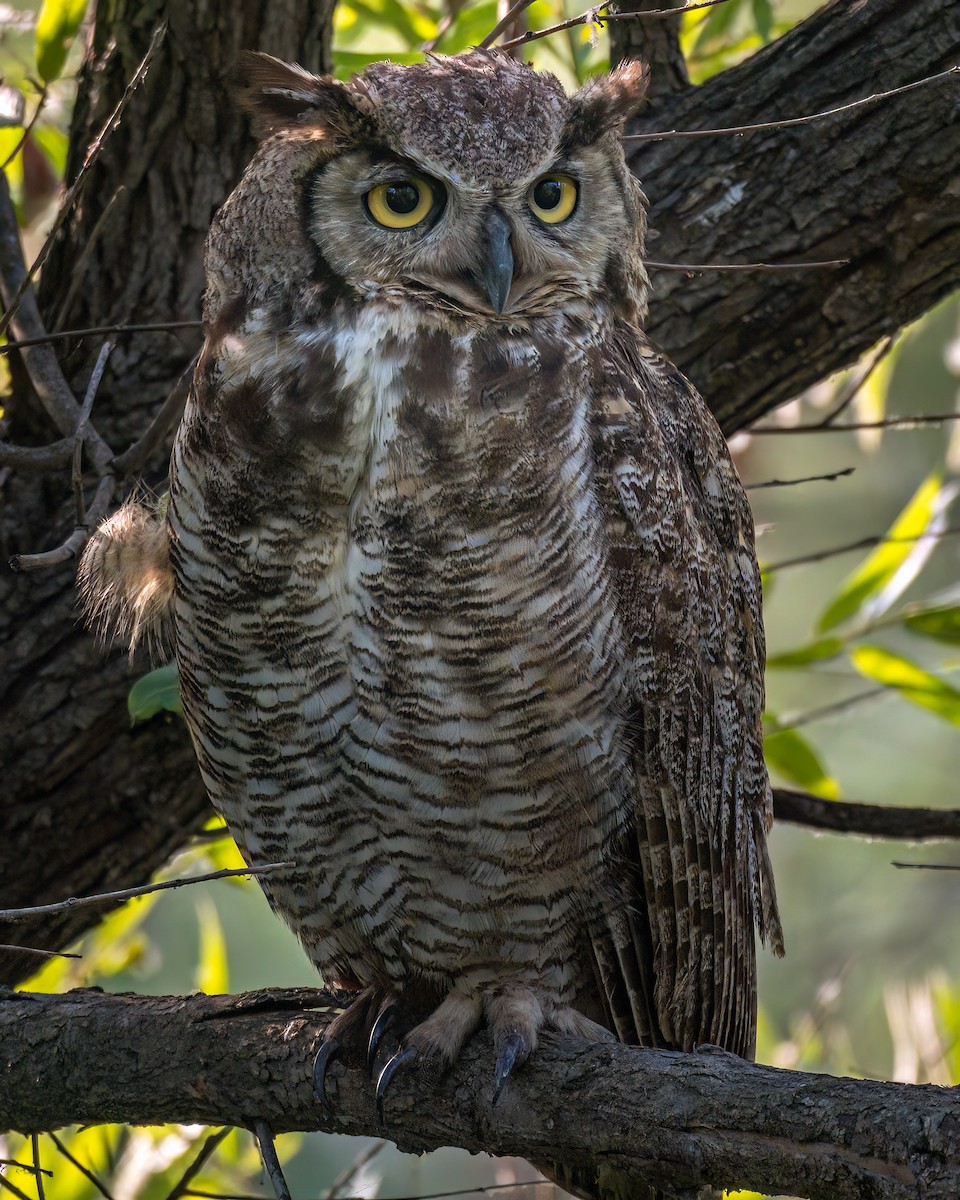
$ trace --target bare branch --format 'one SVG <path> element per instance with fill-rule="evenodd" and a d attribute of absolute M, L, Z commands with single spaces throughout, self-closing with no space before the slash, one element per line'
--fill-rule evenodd
<path fill-rule="evenodd" d="M 341 1200 L 343 1194 L 355 1181 L 362 1170 L 390 1144 L 383 1139 L 365 1148 L 335 1179 L 327 1191 L 324 1200 Z"/>
<path fill-rule="evenodd" d="M 32 447 L 25 447 L 5 442 L 0 442 L 0 465 L 27 470 L 40 471 L 63 466 L 69 461 L 74 451 L 75 442 L 72 436 L 46 446 Z"/>
<path fill-rule="evenodd" d="M 472 1038 L 452 1073 L 440 1081 L 416 1071 L 397 1075 L 386 1106 L 387 1131 L 401 1149 L 417 1152 L 447 1144 L 538 1161 L 562 1160 L 571 1168 L 595 1173 L 602 1168 L 680 1192 L 708 1184 L 828 1200 L 955 1200 L 960 1184 L 960 1094 L 954 1089 L 838 1078 L 758 1066 L 711 1047 L 689 1054 L 546 1036 L 528 1065 L 515 1073 L 497 1106 L 492 1104 L 493 1053 L 489 1034 Z M 138 1123 L 234 1124 L 253 1110 L 273 1131 L 326 1129 L 340 1133 L 379 1136 L 372 1088 L 359 1057 L 336 1062 L 328 1075 L 336 1116 L 326 1119 L 312 1092 L 312 1063 L 331 1016 L 313 1012 L 292 1013 L 288 1007 L 218 1018 L 236 1002 L 233 997 L 136 997 L 79 990 L 63 995 L 0 992 L 0 1059 L 6 1068 L 0 1100 L 0 1127 L 36 1132 L 75 1123 L 95 1124 L 125 1119 Z M 143 1046 L 164 1070 L 143 1071 Z"/>
<path fill-rule="evenodd" d="M 0 1172 L 0 1188 L 5 1189 L 18 1198 L 18 1200 L 32 1200 L 27 1194 L 15 1185 Z"/>
<path fill-rule="evenodd" d="M 839 397 L 831 410 L 820 422 L 821 427 L 831 426 L 836 418 L 844 412 L 879 366 L 890 354 L 898 339 L 899 333 L 895 332 L 882 339 L 874 353 L 861 371 L 855 373 L 845 386 L 841 389 Z"/>
<path fill-rule="evenodd" d="M 77 907 L 103 903 L 120 903 L 132 898 L 200 883 L 241 876 L 261 876 L 281 869 L 293 867 L 295 863 L 289 861 L 269 864 L 262 866 L 220 870 L 210 873 L 176 879 L 84 897 L 71 897 L 55 903 L 22 908 L 0 909 L 0 920 L 18 922 L 40 914 L 63 912 Z"/>
<path fill-rule="evenodd" d="M 793 789 L 775 788 L 773 794 L 775 819 L 815 829 L 872 838 L 894 839 L 919 842 L 960 839 L 960 810 L 884 806 L 829 800 Z"/>
<path fill-rule="evenodd" d="M 52 1140 L 58 1152 L 89 1180 L 106 1200 L 113 1200 L 113 1196 L 104 1183 L 88 1168 L 75 1157 L 53 1131 L 48 1131 L 48 1135 Z"/>
<path fill-rule="evenodd" d="M 892 861 L 891 865 L 899 869 L 911 869 L 941 871 L 960 871 L 960 864 L 938 864 L 918 863 L 899 861 Z"/>
<path fill-rule="evenodd" d="M 865 97 L 847 104 L 797 118 L 718 128 L 686 130 L 674 130 L 625 136 L 622 140 L 625 145 L 679 138 L 694 138 L 733 134 L 744 134 L 761 131 L 801 126 L 825 119 L 908 92 L 960 73 L 960 64 L 905 85 Z M 641 13 L 636 16 L 647 16 L 651 13 Z"/>
<path fill-rule="evenodd" d="M 839 433 L 886 428 L 907 430 L 939 425 L 960 419 L 960 412 L 927 414 L 905 417 L 894 417 L 873 421 L 845 423 L 840 425 L 816 423 L 792 426 L 752 426 L 746 431 L 753 435 L 787 435 L 813 433 Z"/>
<path fill-rule="evenodd" d="M 199 357 L 199 351 L 184 370 L 149 426 L 140 438 L 114 460 L 113 468 L 119 477 L 125 477 L 139 470 L 159 447 L 169 432 L 178 423 L 185 404 L 194 370 Z"/>
<path fill-rule="evenodd" d="M 31 1135 L 31 1142 L 36 1185 L 38 1196 L 38 1200 L 46 1200 L 43 1179 L 44 1172 L 41 1166 L 41 1162 L 39 1142 L 39 1135 L 35 1133 Z"/>
<path fill-rule="evenodd" d="M 288 1186 L 284 1177 L 271 1131 L 266 1122 L 258 1119 L 254 1124 L 254 1132 L 259 1148 L 263 1163 L 274 1190 L 277 1200 L 291 1200 Z"/>
<path fill-rule="evenodd" d="M 855 467 L 849 467 L 833 472 L 785 480 L 775 479 L 744 485 L 746 490 L 757 490 L 778 487 L 794 486 L 810 482 L 831 481 L 851 476 L 855 471 Z"/>
<path fill-rule="evenodd" d="M 90 528 L 86 516 L 83 494 L 82 471 L 81 463 L 84 438 L 94 402 L 110 355 L 113 349 L 113 343 L 108 340 L 103 343 L 90 377 L 74 434 L 75 444 L 72 465 L 72 481 L 75 499 L 77 528 Z"/>
<path fill-rule="evenodd" d="M 830 268 L 848 265 L 848 260 L 844 259 L 806 262 L 780 263 L 757 262 L 753 263 L 729 263 L 725 264 L 713 263 L 689 264 L 664 262 L 642 259 L 644 266 L 657 270 L 698 273 L 702 272 L 753 271 L 791 271 L 815 268 Z"/>
<path fill-rule="evenodd" d="M 651 18 L 662 18 L 675 16 L 712 7 L 728 0 L 700 0 L 700 2 L 683 6 L 626 13 L 607 12 L 601 13 L 609 5 L 601 4 L 574 17 L 541 30 L 530 30 L 521 36 L 502 42 L 498 48 L 502 50 L 514 48 L 577 26 L 607 23 L 613 21 L 630 21 Z"/>
<path fill-rule="evenodd" d="M 892 537 L 884 535 L 866 537 L 853 542 L 764 565 L 763 570 L 767 574 L 802 565 L 820 562 L 833 557 L 889 543 L 914 543 L 926 540 L 937 540 L 960 533 L 960 526 L 948 526 L 939 531 L 924 533 L 908 537 Z"/>
<path fill-rule="evenodd" d="M 23 953 L 46 957 L 58 957 L 72 959 L 82 959 L 82 954 L 62 952 L 17 945 L 0 944 L 0 952 L 10 952 L 18 954 Z"/>
<path fill-rule="evenodd" d="M 478 45 L 478 49 L 486 49 L 492 46 L 496 40 L 515 20 L 523 12 L 532 4 L 534 0 L 516 0 L 504 15 Z"/>
<path fill-rule="evenodd" d="M 188 1193 L 189 1185 L 222 1142 L 231 1132 L 230 1128 L 225 1127 L 208 1136 L 197 1154 L 180 1179 L 164 1200 L 179 1200 Z"/>
<path fill-rule="evenodd" d="M 47 98 L 47 88 L 44 84 L 40 91 L 35 109 L 20 138 L 14 148 L 0 166 L 0 170 L 5 171 L 21 151 L 40 116 Z"/>
<path fill-rule="evenodd" d="M 31 346 L 86 337 L 138 332 L 155 332 L 174 331 L 180 329 L 199 329 L 203 323 L 198 320 L 188 320 L 154 323 L 128 324 L 119 324 L 91 327 L 48 333 L 41 336 L 8 342 L 0 346 L 0 355 Z"/>
<path fill-rule="evenodd" d="M 74 559 L 79 555 L 89 538 L 91 528 L 106 514 L 116 488 L 116 478 L 112 475 L 107 475 L 100 480 L 92 501 L 86 513 L 85 523 L 76 526 L 70 536 L 57 547 L 49 551 L 30 554 L 14 554 L 8 560 L 8 565 L 16 573 L 50 568 Z"/>
<path fill-rule="evenodd" d="M 0 335 L 4 334 L 16 315 L 27 289 L 45 261 L 61 227 L 69 214 L 94 164 L 99 157 L 110 135 L 118 125 L 129 102 L 146 73 L 166 33 L 167 27 L 165 21 L 157 29 L 143 58 L 108 120 L 88 148 L 82 165 L 74 182 L 68 190 L 52 227 L 37 257 L 22 281 L 16 293 L 8 300 L 4 298 L 5 311 L 0 321 Z"/>

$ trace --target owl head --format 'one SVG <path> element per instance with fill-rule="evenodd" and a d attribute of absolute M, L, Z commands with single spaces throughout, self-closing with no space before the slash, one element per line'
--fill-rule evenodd
<path fill-rule="evenodd" d="M 377 63 L 347 83 L 309 73 L 264 55 L 246 54 L 238 68 L 241 95 L 265 141 L 215 223 L 208 250 L 207 320 L 213 322 L 226 304 L 278 306 L 304 320 L 336 295 L 391 296 L 473 320 L 516 321 L 603 298 L 630 319 L 642 318 L 646 293 L 643 250 L 643 195 L 624 161 L 618 136 L 623 122 L 643 98 L 647 71 L 633 62 L 567 96 L 556 78 L 536 71 L 501 52 L 478 50 L 413 66 Z"/>

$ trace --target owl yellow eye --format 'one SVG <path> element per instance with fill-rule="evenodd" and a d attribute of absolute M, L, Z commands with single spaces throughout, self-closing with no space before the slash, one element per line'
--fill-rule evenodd
<path fill-rule="evenodd" d="M 434 195 L 432 186 L 424 179 L 414 176 L 380 185 L 371 190 L 365 197 L 367 209 L 377 223 L 389 229 L 409 229 L 420 223 L 431 211 L 434 205 Z"/>
<path fill-rule="evenodd" d="M 528 203 L 535 216 L 545 223 L 555 224 L 565 221 L 574 211 L 578 198 L 578 186 L 571 177 L 561 174 L 544 176 L 531 186 L 528 193 Z"/>

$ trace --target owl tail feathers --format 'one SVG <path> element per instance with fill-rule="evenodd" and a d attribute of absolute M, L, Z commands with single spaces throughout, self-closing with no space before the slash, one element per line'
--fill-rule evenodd
<path fill-rule="evenodd" d="M 146 644 L 153 655 L 160 654 L 169 639 L 174 591 L 166 516 L 167 495 L 156 501 L 146 501 L 144 497 L 132 497 L 114 514 L 101 523 L 89 541 L 80 561 L 77 582 L 86 624 L 95 630 L 105 645 L 118 641 L 128 644 L 132 654 L 139 645 Z"/>
<path fill-rule="evenodd" d="M 663 1191 L 627 1172 L 605 1165 L 590 1169 L 571 1167 L 564 1164 L 535 1162 L 534 1166 L 549 1179 L 566 1191 L 583 1200 L 675 1200 L 677 1193 Z M 694 1197 L 698 1200 L 720 1200 L 722 1193 L 710 1187 L 704 1187 L 698 1190 L 682 1192 L 685 1197 Z"/>

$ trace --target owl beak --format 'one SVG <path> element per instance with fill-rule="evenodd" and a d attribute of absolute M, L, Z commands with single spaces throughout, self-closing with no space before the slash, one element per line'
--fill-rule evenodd
<path fill-rule="evenodd" d="M 502 313 L 506 305 L 513 279 L 514 261 L 510 240 L 512 231 L 509 221 L 497 208 L 491 208 L 486 216 L 487 252 L 486 259 L 478 278 L 495 312 Z"/>

